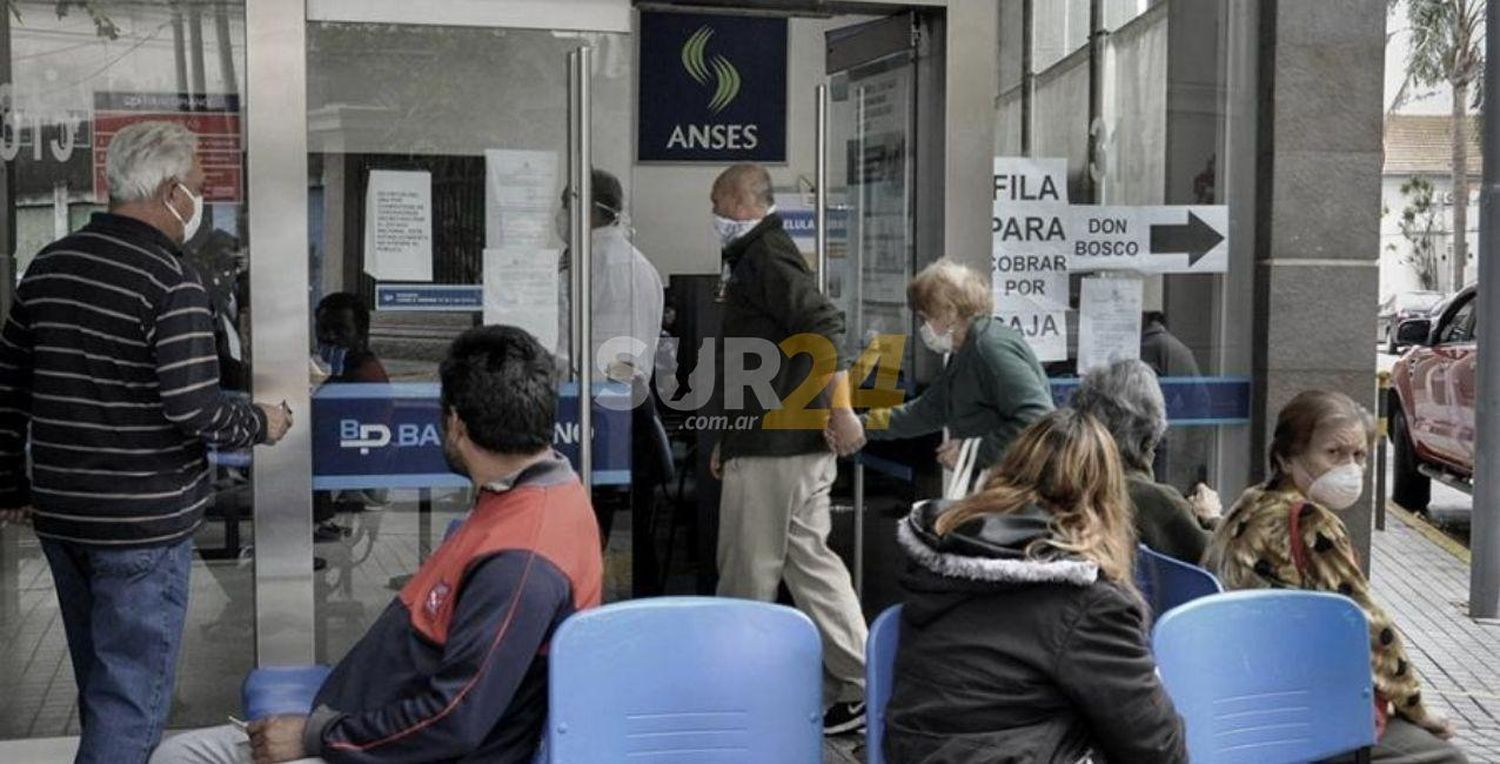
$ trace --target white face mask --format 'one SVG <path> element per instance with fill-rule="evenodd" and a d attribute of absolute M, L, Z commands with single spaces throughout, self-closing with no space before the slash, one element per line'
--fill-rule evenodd
<path fill-rule="evenodd" d="M 1364 487 L 1364 471 L 1358 464 L 1348 463 L 1328 470 L 1312 482 L 1307 491 L 1307 498 L 1314 502 L 1331 510 L 1338 511 L 1346 509 L 1354 504 L 1362 495 Z"/>
<path fill-rule="evenodd" d="M 954 348 L 954 341 L 952 329 L 939 334 L 932 326 L 931 322 L 923 322 L 919 328 L 919 333 L 922 341 L 931 351 L 943 354 L 953 353 Z"/>
<path fill-rule="evenodd" d="M 560 206 L 554 216 L 554 230 L 558 238 L 566 248 L 571 245 L 571 221 L 568 208 Z M 595 201 L 594 206 L 601 210 L 609 213 L 615 222 L 611 224 L 625 225 L 624 212 Z"/>
<path fill-rule="evenodd" d="M 204 207 L 203 196 L 195 195 L 183 184 L 179 182 L 177 186 L 193 201 L 193 212 L 188 219 L 184 220 L 178 211 L 168 202 L 163 202 L 168 210 L 183 225 L 183 242 L 193 239 L 201 224 Z"/>
<path fill-rule="evenodd" d="M 756 219 L 741 221 L 728 218 L 715 214 L 713 218 L 714 229 L 719 237 L 722 246 L 726 246 L 756 227 L 762 219 Z"/>

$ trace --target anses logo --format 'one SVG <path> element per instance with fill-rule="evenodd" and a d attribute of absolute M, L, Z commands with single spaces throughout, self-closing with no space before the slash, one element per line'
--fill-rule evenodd
<path fill-rule="evenodd" d="M 721 55 L 714 54 L 711 59 L 706 59 L 706 48 L 715 31 L 710 27 L 706 25 L 700 27 L 690 36 L 681 49 L 681 57 L 684 68 L 691 78 L 701 86 L 709 86 L 711 75 L 716 87 L 708 105 L 710 111 L 716 114 L 732 103 L 739 93 L 742 82 L 737 68 Z"/>

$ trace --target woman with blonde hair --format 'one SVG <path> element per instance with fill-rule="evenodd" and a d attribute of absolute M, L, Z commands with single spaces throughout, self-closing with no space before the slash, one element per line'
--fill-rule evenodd
<path fill-rule="evenodd" d="M 1454 728 L 1424 703 L 1420 683 L 1392 620 L 1374 600 L 1340 513 L 1355 505 L 1363 493 L 1371 445 L 1376 436 L 1375 423 L 1369 412 L 1342 392 L 1311 390 L 1297 394 L 1279 413 L 1269 452 L 1270 479 L 1246 490 L 1218 528 L 1209 545 L 1204 564 L 1230 589 L 1283 588 L 1332 592 L 1350 597 L 1365 612 L 1370 632 L 1370 656 L 1379 742 L 1372 748 L 1370 761 L 1406 764 L 1455 764 L 1468 761 L 1463 753 L 1448 742 Z M 1299 635 L 1288 633 L 1288 644 L 1295 644 Z"/>
<path fill-rule="evenodd" d="M 945 258 L 932 263 L 916 275 L 908 286 L 908 301 L 919 323 L 921 340 L 931 351 L 952 356 L 949 363 L 921 396 L 894 408 L 870 410 L 865 419 L 866 438 L 881 440 L 918 437 L 948 429 L 950 438 L 939 449 L 938 460 L 951 469 L 957 459 L 959 443 L 968 438 L 981 438 L 975 463 L 977 472 L 998 463 L 1008 445 L 1023 428 L 1054 408 L 1047 376 L 1023 336 L 992 315 L 993 300 L 988 279 L 972 269 Z"/>
<path fill-rule="evenodd" d="M 1182 723 L 1158 680 L 1149 648 L 1145 607 L 1132 582 L 1135 541 L 1121 460 L 1109 431 L 1089 415 L 1067 408 L 1046 415 L 1021 432 L 982 491 L 956 504 L 929 502 L 918 506 L 898 528 L 899 542 L 910 560 L 902 582 L 907 590 L 885 741 L 888 759 L 905 763 L 1148 761 L 1168 764 L 1187 761 Z"/>

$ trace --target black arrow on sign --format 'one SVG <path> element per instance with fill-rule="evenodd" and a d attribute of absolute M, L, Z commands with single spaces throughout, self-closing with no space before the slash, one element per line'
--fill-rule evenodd
<path fill-rule="evenodd" d="M 1152 225 L 1150 229 L 1150 254 L 1176 254 L 1187 253 L 1189 257 L 1189 267 L 1193 266 L 1224 239 L 1223 235 L 1189 210 L 1188 221 L 1185 225 Z"/>

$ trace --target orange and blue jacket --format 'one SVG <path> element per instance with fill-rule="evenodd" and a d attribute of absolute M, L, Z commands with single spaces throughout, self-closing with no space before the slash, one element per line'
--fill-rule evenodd
<path fill-rule="evenodd" d="M 599 605 L 602 586 L 601 544 L 589 497 L 564 457 L 555 453 L 504 482 L 486 486 L 466 520 L 425 562 L 368 631 L 335 668 L 317 694 L 304 739 L 307 754 L 333 762 L 417 762 L 446 761 L 530 762 L 547 716 L 547 651 L 553 631 L 569 614 Z"/>

